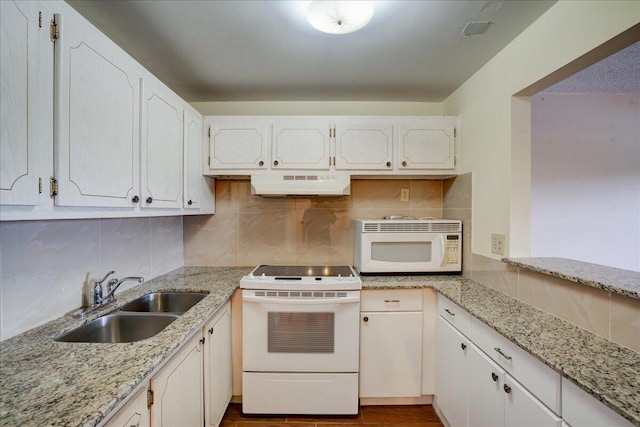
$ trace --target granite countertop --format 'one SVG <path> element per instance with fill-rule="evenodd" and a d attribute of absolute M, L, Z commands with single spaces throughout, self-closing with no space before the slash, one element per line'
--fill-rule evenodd
<path fill-rule="evenodd" d="M 461 276 L 363 276 L 363 289 L 378 289 L 431 287 L 442 294 L 559 373 L 636 425 L 640 426 L 640 354 L 623 347 L 481 284 Z"/>
<path fill-rule="evenodd" d="M 563 258 L 542 257 L 538 258 L 504 258 L 503 262 L 524 269 L 556 277 L 588 286 L 602 289 L 614 293 L 633 298 L 640 299 L 640 272 L 621 269 Z"/>
<path fill-rule="evenodd" d="M 229 298 L 239 284 L 240 278 L 252 269 L 238 267 L 184 267 L 118 294 L 116 304 L 105 307 L 83 320 L 77 320 L 67 315 L 0 343 L 0 426 L 38 426 L 47 425 L 94 426 L 104 420 L 130 394 L 150 378 L 153 372 L 173 355 L 178 348 L 200 330 L 202 326 Z M 446 275 L 418 276 L 363 276 L 363 289 L 433 288 L 566 377 L 626 418 L 640 426 L 640 398 L 637 379 L 640 375 L 640 355 L 518 301 L 462 276 Z M 160 290 L 207 291 L 211 294 L 154 337 L 133 343 L 117 344 L 64 343 L 54 341 L 54 337 L 94 319 L 141 295 Z"/>
<path fill-rule="evenodd" d="M 170 358 L 178 348 L 200 330 L 203 325 L 229 298 L 238 286 L 240 278 L 249 272 L 249 268 L 184 267 L 117 294 L 117 302 L 106 306 L 80 321 L 67 315 L 4 341 L 0 345 L 0 426 L 94 426 L 101 421 L 146 380 L 152 372 Z M 119 306 L 141 295 L 156 291 L 206 291 L 211 294 L 155 336 L 138 342 L 115 344 L 68 343 L 54 341 L 54 337 L 114 310 Z"/>

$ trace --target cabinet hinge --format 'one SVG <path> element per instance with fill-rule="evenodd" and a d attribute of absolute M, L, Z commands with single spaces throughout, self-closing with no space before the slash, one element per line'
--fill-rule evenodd
<path fill-rule="evenodd" d="M 59 30 L 54 16 L 51 21 L 50 26 L 50 37 L 52 42 L 54 42 L 58 39 L 59 35 Z"/>
<path fill-rule="evenodd" d="M 40 176 L 38 179 L 38 194 L 42 194 L 42 179 Z"/>
<path fill-rule="evenodd" d="M 38 13 L 38 24 L 39 28 L 42 28 L 42 13 L 40 10 Z"/>
<path fill-rule="evenodd" d="M 210 166 L 210 155 L 208 158 L 208 166 Z"/>
<path fill-rule="evenodd" d="M 53 198 L 58 195 L 58 184 L 57 180 L 53 177 L 50 177 L 50 198 L 54 199 Z"/>
<path fill-rule="evenodd" d="M 211 126 L 209 126 L 208 129 L 208 136 L 210 139 L 211 135 Z"/>
<path fill-rule="evenodd" d="M 454 127 L 453 131 L 454 137 L 457 137 L 457 129 Z"/>
<path fill-rule="evenodd" d="M 150 409 L 154 402 L 154 394 L 153 390 L 149 388 L 147 391 L 147 409 Z"/>

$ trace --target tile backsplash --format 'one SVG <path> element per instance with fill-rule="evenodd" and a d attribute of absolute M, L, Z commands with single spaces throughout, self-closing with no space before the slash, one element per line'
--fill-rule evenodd
<path fill-rule="evenodd" d="M 115 278 L 133 275 L 142 276 L 149 280 L 183 265 L 183 217 L 160 217 L 154 218 L 97 219 L 73 220 L 0 222 L 0 302 L 1 318 L 0 339 L 5 339 L 53 319 L 86 303 L 90 282 L 101 279 L 108 270 L 116 270 Z M 132 281 L 122 284 L 122 290 L 136 285 Z"/>
<path fill-rule="evenodd" d="M 220 266 L 252 266 L 262 263 L 297 264 L 316 263 L 353 264 L 353 218 L 381 218 L 388 215 L 405 215 L 442 218 L 443 181 L 425 180 L 351 180 L 351 195 L 340 197 L 289 197 L 267 198 L 250 195 L 250 181 L 216 181 L 216 215 L 184 217 L 184 251 L 185 265 Z M 409 189 L 409 201 L 401 201 L 401 189 Z"/>

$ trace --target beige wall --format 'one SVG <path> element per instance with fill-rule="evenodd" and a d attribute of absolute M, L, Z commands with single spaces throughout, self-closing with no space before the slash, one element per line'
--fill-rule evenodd
<path fill-rule="evenodd" d="M 519 268 L 474 253 L 472 260 L 472 270 L 470 275 L 472 279 L 546 312 L 569 322 L 611 341 L 640 353 L 640 305 L 636 299 L 623 296 L 599 289 Z"/>
<path fill-rule="evenodd" d="M 472 205 L 472 174 L 468 173 L 452 178 L 443 181 L 443 218 L 462 220 L 463 228 L 463 270 L 463 274 L 468 276 L 471 271 L 471 247 L 472 213 L 471 209 Z"/>
<path fill-rule="evenodd" d="M 562 0 L 557 3 L 486 64 L 448 98 L 443 102 L 443 114 L 448 115 L 460 115 L 461 173 L 473 172 L 473 252 L 493 258 L 500 258 L 490 252 L 490 233 L 507 234 L 507 250 L 510 256 L 528 256 L 528 220 L 530 181 L 527 124 L 513 124 L 512 109 L 527 118 L 527 105 L 512 105 L 518 102 L 513 96 L 640 22 L 640 1 L 594 1 Z M 512 152 L 514 146 L 518 151 Z"/>
<path fill-rule="evenodd" d="M 222 266 L 253 266 L 265 263 L 294 264 L 353 264 L 353 218 L 381 218 L 387 215 L 402 215 L 442 217 L 443 181 L 419 180 L 351 180 L 351 196 L 310 198 L 266 198 L 250 195 L 250 181 L 216 181 L 216 214 L 212 216 L 184 217 L 184 241 L 185 265 Z M 410 190 L 409 202 L 399 201 L 402 188 Z"/>
<path fill-rule="evenodd" d="M 403 115 L 407 116 L 420 115 L 442 115 L 442 103 L 428 102 L 383 102 L 337 101 L 257 101 L 253 102 L 192 102 L 191 105 L 204 115 Z"/>

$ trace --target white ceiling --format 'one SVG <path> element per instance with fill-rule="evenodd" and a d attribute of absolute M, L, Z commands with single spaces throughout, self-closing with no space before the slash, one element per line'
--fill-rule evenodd
<path fill-rule="evenodd" d="M 555 0 L 466 1 L 396 0 L 376 1 L 376 10 L 369 25 L 354 34 L 332 35 L 320 33 L 308 24 L 304 16 L 307 1 L 236 1 L 66 0 L 76 9 L 187 101 L 330 100 L 374 101 L 442 101 L 491 58 L 554 4 Z M 469 21 L 490 20 L 492 24 L 484 35 L 465 37 L 460 34 Z"/>

